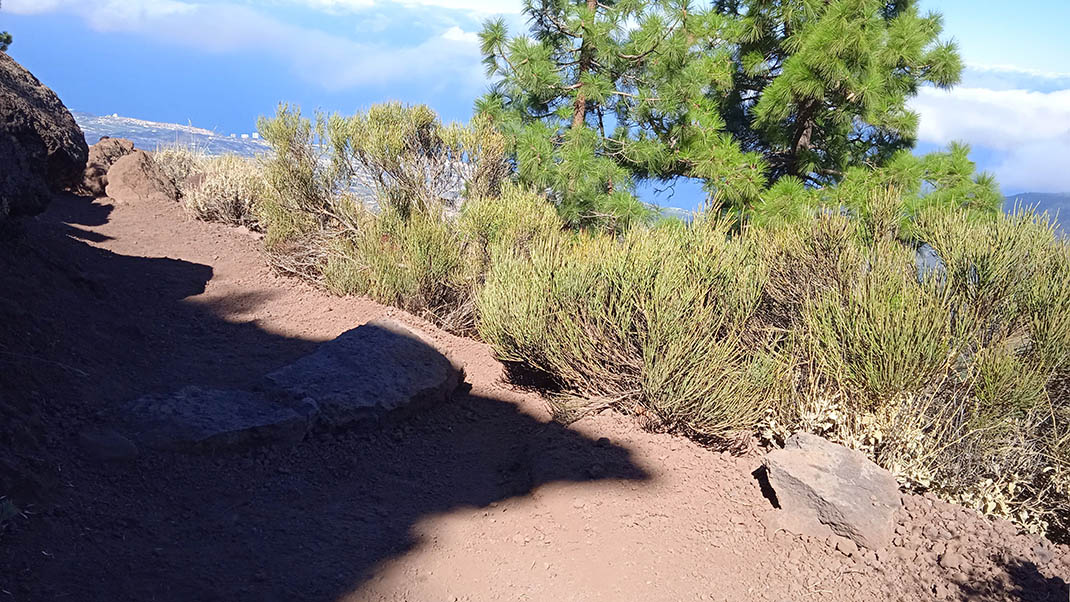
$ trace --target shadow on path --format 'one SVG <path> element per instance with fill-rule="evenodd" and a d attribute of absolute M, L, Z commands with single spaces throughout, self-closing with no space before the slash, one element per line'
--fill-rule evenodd
<path fill-rule="evenodd" d="M 646 478 L 626 450 L 524 414 L 515 404 L 460 392 L 453 400 L 371 433 L 318 433 L 295 447 L 267 447 L 209 457 L 147 451 L 129 463 L 106 463 L 88 458 L 78 447 L 77 432 L 96 423 L 98 413 L 147 392 L 171 391 L 189 384 L 247 389 L 266 373 L 314 350 L 314 342 L 277 336 L 252 324 L 227 321 L 212 307 L 183 300 L 202 291 L 212 276 L 211 267 L 178 260 L 118 255 L 83 243 L 73 225 L 100 225 L 110 212 L 70 197 L 0 241 L 0 419 L 0 494 L 38 503 L 35 514 L 0 536 L 0 600 L 158 601 L 221 600 L 335 600 L 359 587 L 383 561 L 402 555 L 420 543 L 412 527 L 430 515 L 526 495 L 544 483 Z"/>
<path fill-rule="evenodd" d="M 1011 557 L 997 563 L 1002 572 L 995 576 L 990 574 L 984 575 L 968 574 L 966 581 L 961 584 L 958 598 L 965 602 L 981 599 L 1009 599 L 1024 602 L 1060 602 L 1070 599 L 1070 585 L 1061 577 L 1046 577 L 1034 563 L 1018 558 Z"/>

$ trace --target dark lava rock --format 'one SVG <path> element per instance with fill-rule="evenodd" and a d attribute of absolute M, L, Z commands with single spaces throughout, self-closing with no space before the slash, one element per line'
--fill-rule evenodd
<path fill-rule="evenodd" d="M 89 429 L 79 433 L 79 443 L 83 450 L 92 456 L 102 460 L 131 460 L 137 457 L 139 453 L 137 446 L 127 438 L 112 429 Z"/>
<path fill-rule="evenodd" d="M 77 186 L 81 181 L 88 157 L 88 148 L 81 130 L 68 110 L 53 92 L 7 54 L 0 51 L 0 218 L 33 215 L 44 210 L 54 192 Z"/>

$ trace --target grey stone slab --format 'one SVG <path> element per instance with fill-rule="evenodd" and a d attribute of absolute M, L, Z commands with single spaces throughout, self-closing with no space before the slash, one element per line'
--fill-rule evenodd
<path fill-rule="evenodd" d="M 172 393 L 147 395 L 134 400 L 123 407 L 120 420 L 130 435 L 141 444 L 152 448 L 179 451 L 212 451 L 240 448 L 263 443 L 297 443 L 304 437 L 309 427 L 309 418 L 296 410 L 276 403 L 259 394 L 243 391 L 210 389 L 191 386 Z"/>
<path fill-rule="evenodd" d="M 329 429 L 362 426 L 375 426 L 385 419 L 398 417 L 447 400 L 463 380 L 463 367 L 437 349 L 419 334 L 393 320 L 380 319 L 353 329 L 322 345 L 313 353 L 268 375 L 265 380 L 265 389 L 275 397 L 318 409 L 317 425 Z"/>

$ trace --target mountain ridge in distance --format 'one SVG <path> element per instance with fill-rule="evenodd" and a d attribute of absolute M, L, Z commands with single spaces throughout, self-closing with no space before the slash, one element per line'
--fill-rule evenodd
<path fill-rule="evenodd" d="M 1047 211 L 1054 215 L 1057 210 L 1061 216 L 1070 216 L 1070 192 L 1047 193 L 1039 192 L 1024 192 L 1005 196 L 1004 210 L 1012 210 L 1017 204 L 1030 208 L 1035 207 L 1038 212 Z"/>

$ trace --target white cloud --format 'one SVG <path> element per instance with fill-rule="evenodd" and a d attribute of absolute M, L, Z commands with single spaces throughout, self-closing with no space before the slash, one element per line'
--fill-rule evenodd
<path fill-rule="evenodd" d="M 920 113 L 919 136 L 920 141 L 944 145 L 951 141 L 964 141 L 974 146 L 996 151 L 997 157 L 992 168 L 1004 189 L 1040 191 L 1066 191 L 1070 189 L 1070 89 L 1045 92 L 1022 90 L 996 90 L 980 88 L 957 88 L 948 92 L 925 87 L 912 102 L 912 108 Z"/>
<path fill-rule="evenodd" d="M 1070 89 L 1051 92 L 1038 92 L 1022 90 L 995 90 L 976 88 L 957 88 L 947 91 L 924 87 L 912 102 L 913 108 L 920 113 L 919 139 L 927 142 L 944 143 L 953 140 L 963 140 L 994 149 L 1012 149 L 1027 142 L 1045 139 L 1056 139 L 1070 135 Z"/>
<path fill-rule="evenodd" d="M 80 15 L 94 30 L 130 32 L 179 45 L 217 53 L 252 52 L 289 66 L 299 77 L 330 90 L 398 83 L 417 83 L 427 88 L 450 86 L 456 90 L 470 90 L 473 97 L 484 84 L 475 34 L 454 26 L 421 40 L 412 40 L 407 45 L 370 43 L 284 22 L 250 6 L 230 3 L 185 2 L 177 0 L 6 0 L 3 10 L 21 14 L 34 14 L 60 11 Z M 355 5 L 366 0 L 302 0 L 313 2 Z"/>
<path fill-rule="evenodd" d="M 304 5 L 317 9 L 337 12 L 342 11 L 360 11 L 372 8 L 379 8 L 392 6 L 435 8 L 461 12 L 480 18 L 495 14 L 519 14 L 522 9 L 522 3 L 518 0 L 290 0 L 290 2 Z"/>
<path fill-rule="evenodd" d="M 355 12 L 375 8 L 388 8 L 393 7 L 412 8 L 416 7 L 441 9 L 466 13 L 479 17 L 497 14 L 520 14 L 523 6 L 521 0 L 274 0 L 275 4 L 282 2 L 306 6 L 313 9 L 330 12 Z M 180 8 L 194 4 L 176 0 L 7 0 L 3 3 L 5 11 L 17 14 L 36 14 L 52 12 L 57 9 L 79 6 L 97 9 L 105 8 L 114 13 L 126 14 L 147 11 L 167 10 L 176 6 Z"/>
<path fill-rule="evenodd" d="M 982 72 L 994 73 L 1012 75 L 1018 75 L 1046 79 L 1057 79 L 1061 80 L 1070 78 L 1070 73 L 1039 70 L 1012 65 L 1004 64 L 987 64 L 967 62 L 966 69 Z"/>
<path fill-rule="evenodd" d="M 347 11 L 358 11 L 376 7 L 375 0 L 293 0 L 290 2 L 304 5 L 314 9 L 335 13 Z"/>
<path fill-rule="evenodd" d="M 1012 65 L 1003 65 L 967 63 L 963 76 L 963 83 L 965 87 L 981 88 L 993 90 L 1028 90 L 1044 92 L 1051 92 L 1070 88 L 1070 73 L 1024 68 Z"/>
<path fill-rule="evenodd" d="M 447 40 L 476 44 L 480 41 L 477 32 L 467 32 L 456 26 L 453 26 L 443 33 L 442 37 Z"/>
<path fill-rule="evenodd" d="M 522 11 L 522 3 L 516 0 L 401 0 L 401 4 L 437 7 L 452 10 L 458 10 L 486 14 L 497 14 L 501 13 L 516 14 Z"/>
<path fill-rule="evenodd" d="M 62 0 L 8 0 L 4 12 L 8 12 L 16 14 L 35 14 L 51 12 L 55 10 L 63 4 Z"/>
<path fill-rule="evenodd" d="M 1070 138 L 1058 140 L 1044 140 L 1026 144 L 1006 154 L 991 170 L 997 177 L 1004 190 L 1014 192 L 1070 192 L 1070 175 L 1067 170 L 1070 163 Z"/>
<path fill-rule="evenodd" d="M 101 29 L 107 29 L 109 24 L 115 23 L 123 26 L 177 14 L 192 12 L 197 9 L 197 5 L 174 0 L 7 0 L 4 11 L 16 14 L 40 14 L 59 11 L 74 12 L 91 19 L 94 26 Z"/>

